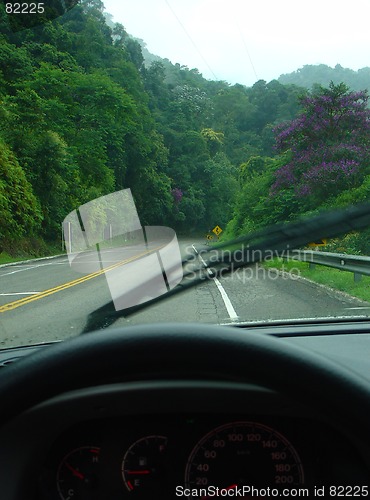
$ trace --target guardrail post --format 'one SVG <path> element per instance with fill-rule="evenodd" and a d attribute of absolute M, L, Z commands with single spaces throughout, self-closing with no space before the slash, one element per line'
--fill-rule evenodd
<path fill-rule="evenodd" d="M 62 225 L 62 245 L 63 247 L 63 243 L 65 248 L 68 253 L 72 253 L 72 234 L 73 234 L 72 230 L 72 226 L 71 222 L 64 222 Z"/>
<path fill-rule="evenodd" d="M 299 250 L 295 250 L 293 258 L 289 253 L 286 257 L 305 262 L 308 262 L 310 270 L 314 270 L 316 265 L 324 266 L 337 269 L 344 271 L 354 273 L 354 282 L 360 282 L 363 275 L 370 276 L 370 256 L 339 254 L 326 252 Z"/>
<path fill-rule="evenodd" d="M 354 282 L 360 282 L 362 278 L 362 274 L 357 272 L 354 272 Z"/>

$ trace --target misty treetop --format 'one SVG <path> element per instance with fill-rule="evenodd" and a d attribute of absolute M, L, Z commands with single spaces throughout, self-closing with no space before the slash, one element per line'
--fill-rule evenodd
<path fill-rule="evenodd" d="M 336 64 L 334 68 L 324 64 L 317 64 L 315 65 L 306 65 L 289 74 L 284 74 L 279 77 L 278 80 L 281 84 L 286 85 L 291 84 L 306 88 L 311 90 L 314 86 L 321 85 L 327 88 L 331 81 L 336 85 L 343 83 L 355 91 L 360 91 L 365 89 L 370 90 L 370 67 L 365 67 L 357 70 L 357 71 L 347 68 L 345 68 L 339 64 Z"/>

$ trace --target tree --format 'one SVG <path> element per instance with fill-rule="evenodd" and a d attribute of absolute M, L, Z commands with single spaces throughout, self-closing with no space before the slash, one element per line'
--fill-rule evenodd
<path fill-rule="evenodd" d="M 290 155 L 289 161 L 276 171 L 275 178 L 271 192 L 275 196 L 283 190 L 291 190 L 298 197 L 308 200 L 311 206 L 313 201 L 319 206 L 329 197 L 334 197 L 344 190 L 359 186 L 369 171 L 370 119 L 370 111 L 367 107 L 368 96 L 367 91 L 351 92 L 345 84 L 335 85 L 332 81 L 328 89 L 318 86 L 316 90 L 301 99 L 303 111 L 297 119 L 279 126 L 275 128 L 277 149 L 281 153 L 286 153 Z"/>
<path fill-rule="evenodd" d="M 278 200 L 269 197 L 269 192 L 273 179 L 273 174 L 281 164 L 281 159 L 258 156 L 253 156 L 246 162 L 240 165 L 239 174 L 239 179 L 240 189 L 234 198 L 233 216 L 227 228 L 226 233 L 227 236 L 236 236 L 257 230 L 262 227 L 282 219 L 285 215 L 280 212 L 285 209 L 285 204 Z"/>
<path fill-rule="evenodd" d="M 210 154 L 213 156 L 218 152 L 219 152 L 222 147 L 224 140 L 224 134 L 221 132 L 217 132 L 210 128 L 205 128 L 200 131 L 202 132 L 201 133 L 202 137 L 206 140 Z"/>
<path fill-rule="evenodd" d="M 32 71 L 32 67 L 30 59 L 27 54 L 27 51 L 23 48 L 18 48 L 2 39 L 0 34 L 0 74 L 5 85 L 7 85 L 7 89 L 11 91 L 14 84 L 23 78 L 27 77 Z"/>
<path fill-rule="evenodd" d="M 36 198 L 33 193 L 31 184 L 27 180 L 25 174 L 9 147 L 0 138 L 0 244 L 3 245 L 7 240 L 26 235 L 31 235 L 35 233 L 40 226 L 41 218 L 41 210 Z"/>
<path fill-rule="evenodd" d="M 204 186 L 205 198 L 206 202 L 205 204 L 206 210 L 204 223 L 212 227 L 217 224 L 224 228 L 227 223 L 230 219 L 232 215 L 233 202 L 236 196 L 238 184 L 236 177 L 236 169 L 224 153 L 216 153 L 213 157 L 206 162 L 204 169 L 205 179 Z"/>

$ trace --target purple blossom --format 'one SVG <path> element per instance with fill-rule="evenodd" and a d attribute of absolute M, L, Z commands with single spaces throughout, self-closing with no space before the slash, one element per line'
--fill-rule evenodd
<path fill-rule="evenodd" d="M 298 187 L 296 191 L 297 195 L 301 197 L 305 197 L 311 195 L 312 193 L 312 191 L 309 185 L 307 184 L 306 184 Z"/>
<path fill-rule="evenodd" d="M 183 196 L 183 194 L 182 190 L 176 187 L 177 188 L 172 189 L 171 191 L 172 197 L 173 195 L 174 202 L 176 205 L 179 204 Z"/>
<path fill-rule="evenodd" d="M 302 197 L 308 196 L 315 192 L 322 192 L 322 190 L 327 190 L 330 185 L 337 188 L 344 182 L 349 180 L 359 172 L 359 164 L 353 160 L 343 160 L 343 159 L 338 162 L 323 162 L 320 164 L 313 167 L 302 174 L 300 182 L 295 189 L 296 194 Z"/>
<path fill-rule="evenodd" d="M 287 188 L 293 189 L 297 196 L 307 196 L 316 192 L 322 192 L 323 187 L 330 188 L 332 193 L 360 179 L 364 168 L 370 163 L 370 111 L 367 107 L 368 96 L 366 91 L 352 92 L 343 84 L 336 85 L 331 84 L 329 89 L 321 89 L 319 93 L 308 95 L 301 99 L 303 110 L 302 114 L 293 121 L 277 125 L 274 129 L 276 140 L 276 151 L 281 152 L 290 151 L 290 161 L 275 172 L 275 181 L 272 185 L 270 195 L 276 195 L 280 191 Z"/>
<path fill-rule="evenodd" d="M 275 183 L 271 186 L 271 194 L 275 194 L 286 187 L 290 187 L 296 183 L 296 178 L 294 172 L 294 168 L 292 164 L 288 163 L 277 170 L 276 174 L 276 179 Z"/>
<path fill-rule="evenodd" d="M 328 163 L 323 162 L 322 164 L 315 166 L 306 172 L 302 174 L 303 180 L 310 183 L 325 182 L 331 181 L 332 182 L 336 181 L 343 177 L 348 177 L 357 173 L 359 167 L 358 163 L 352 160 L 340 160 L 339 162 L 335 163 L 332 162 Z"/>

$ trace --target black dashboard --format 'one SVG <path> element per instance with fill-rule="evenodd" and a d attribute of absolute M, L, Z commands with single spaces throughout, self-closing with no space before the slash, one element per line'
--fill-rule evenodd
<path fill-rule="evenodd" d="M 86 369 L 102 380 L 101 384 L 83 384 L 55 394 L 5 422 L 0 429 L 0 480 L 4 500 L 72 500 L 79 499 L 100 500 L 202 498 L 241 496 L 248 498 L 270 496 L 272 492 L 282 496 L 328 496 L 364 497 L 369 495 L 370 461 L 370 437 L 366 429 L 361 429 L 353 422 L 332 411 L 330 393 L 327 408 L 324 401 L 314 402 L 311 395 L 321 391 L 315 379 L 296 393 L 280 391 L 265 384 L 233 379 L 225 380 L 223 367 L 219 376 L 203 377 L 194 372 L 187 378 L 177 372 L 171 378 L 163 374 L 163 363 L 159 363 L 157 376 L 153 377 L 139 371 L 132 380 L 106 380 L 103 374 L 106 364 L 96 364 Z M 314 327 L 274 327 L 279 343 L 304 345 L 304 350 L 315 352 L 344 371 L 352 370 L 370 385 L 369 357 L 370 335 L 360 327 L 350 335 L 345 329 L 354 328 L 345 324 L 333 334 L 332 325 L 322 326 L 315 336 L 308 332 Z M 0 362 L 5 366 L 0 372 L 0 380 L 9 370 L 6 360 L 26 357 L 27 348 L 1 352 Z M 351 411 L 346 396 L 346 388 L 343 384 L 343 413 Z M 32 350 L 48 352 L 50 346 L 43 346 Z M 263 371 L 272 372 L 267 364 Z"/>
<path fill-rule="evenodd" d="M 314 492 L 315 488 L 337 485 L 366 486 L 368 479 L 368 472 L 362 458 L 346 436 L 320 421 L 296 417 L 268 417 L 264 415 L 188 414 L 182 415 L 152 415 L 94 420 L 79 423 L 63 432 L 53 444 L 42 467 L 38 482 L 38 500 L 68 500 L 72 498 L 119 499 L 179 498 L 194 490 L 206 489 L 210 492 L 220 490 L 254 487 L 261 491 L 268 487 L 280 491 L 294 488 Z"/>

